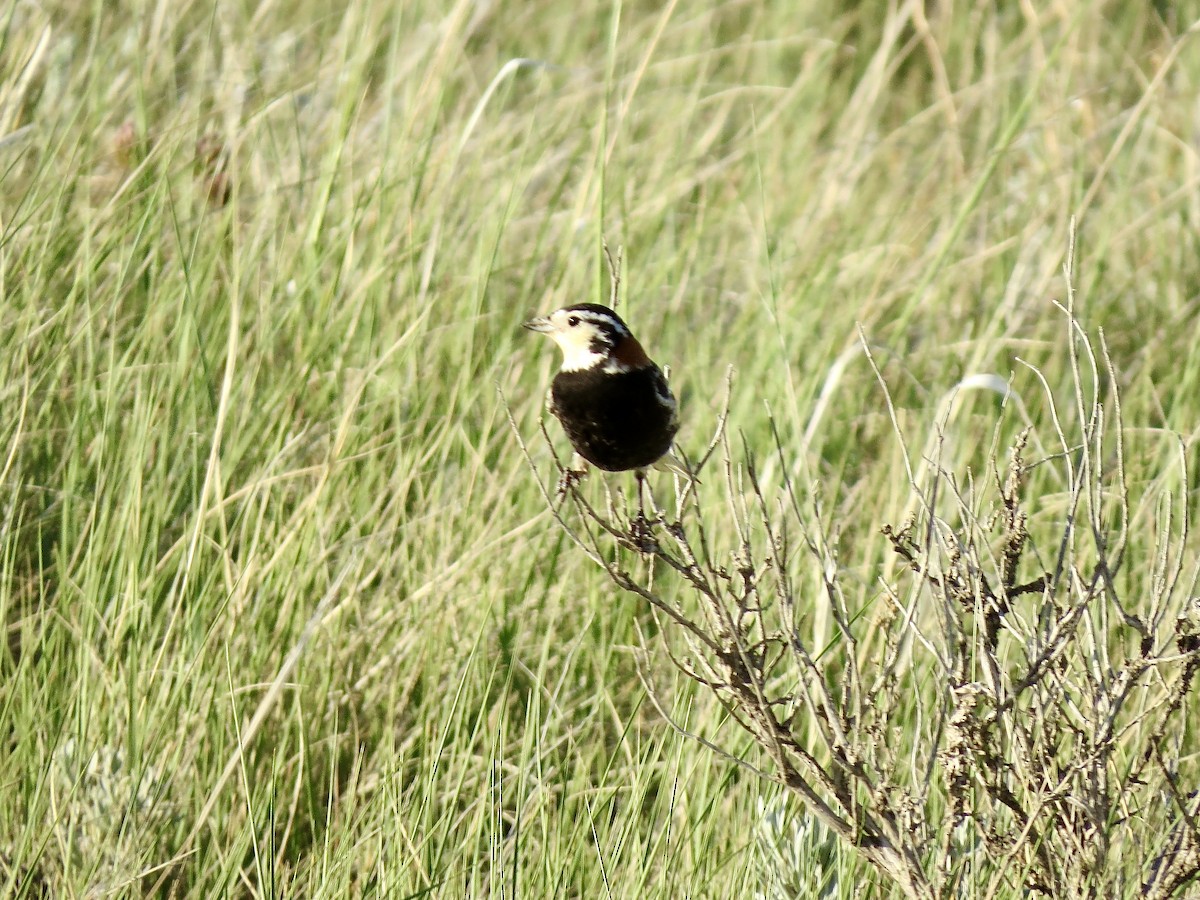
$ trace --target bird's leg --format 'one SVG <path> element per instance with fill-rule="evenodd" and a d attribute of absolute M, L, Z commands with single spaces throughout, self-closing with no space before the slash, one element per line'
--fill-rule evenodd
<path fill-rule="evenodd" d="M 640 552 L 647 553 L 653 552 L 656 546 L 653 536 L 651 524 L 645 514 L 645 474 L 644 469 L 635 469 L 638 497 L 638 512 L 636 517 L 630 521 L 630 536 L 634 545 Z"/>
<path fill-rule="evenodd" d="M 581 456 L 577 453 L 572 456 L 571 464 L 562 469 L 556 488 L 556 499 L 559 501 L 563 500 L 573 487 L 581 481 L 587 474 L 586 466 Z"/>

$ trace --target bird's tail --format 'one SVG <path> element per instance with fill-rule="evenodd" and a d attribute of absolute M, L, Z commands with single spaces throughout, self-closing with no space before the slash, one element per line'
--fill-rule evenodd
<path fill-rule="evenodd" d="M 699 483 L 699 479 L 686 462 L 669 451 L 651 466 L 658 471 L 667 472 L 679 475 Z"/>

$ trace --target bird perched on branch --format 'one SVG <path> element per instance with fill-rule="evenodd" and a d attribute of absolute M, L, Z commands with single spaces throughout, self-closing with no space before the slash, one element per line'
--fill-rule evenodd
<path fill-rule="evenodd" d="M 549 393 L 549 409 L 561 423 L 576 453 L 590 464 L 607 471 L 635 471 L 640 501 L 645 469 L 661 461 L 682 469 L 668 453 L 679 426 L 677 405 L 662 371 L 649 357 L 621 318 L 611 309 L 600 304 L 586 303 L 566 307 L 524 323 L 524 328 L 550 336 L 563 352 L 562 366 L 554 378 Z"/>

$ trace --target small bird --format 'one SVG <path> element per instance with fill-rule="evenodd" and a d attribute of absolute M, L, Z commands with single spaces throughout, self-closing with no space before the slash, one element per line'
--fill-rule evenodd
<path fill-rule="evenodd" d="M 551 336 L 563 352 L 563 364 L 551 383 L 548 407 L 562 425 L 577 455 L 607 472 L 633 470 L 637 476 L 640 502 L 644 469 L 666 458 L 679 427 L 676 401 L 660 368 L 650 359 L 624 322 L 612 309 L 599 304 L 586 303 L 569 306 L 524 323 L 524 328 Z"/>

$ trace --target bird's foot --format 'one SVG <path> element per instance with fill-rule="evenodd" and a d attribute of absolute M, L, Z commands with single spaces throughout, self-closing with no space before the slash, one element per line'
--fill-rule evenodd
<path fill-rule="evenodd" d="M 639 510 L 637 514 L 630 520 L 628 534 L 630 544 L 635 551 L 650 556 L 660 548 L 653 532 L 653 524 L 646 516 L 644 510 Z"/>
<path fill-rule="evenodd" d="M 578 469 L 567 467 L 562 469 L 561 474 L 556 487 L 556 500 L 562 501 L 572 488 L 583 480 L 587 473 L 585 469 Z"/>

